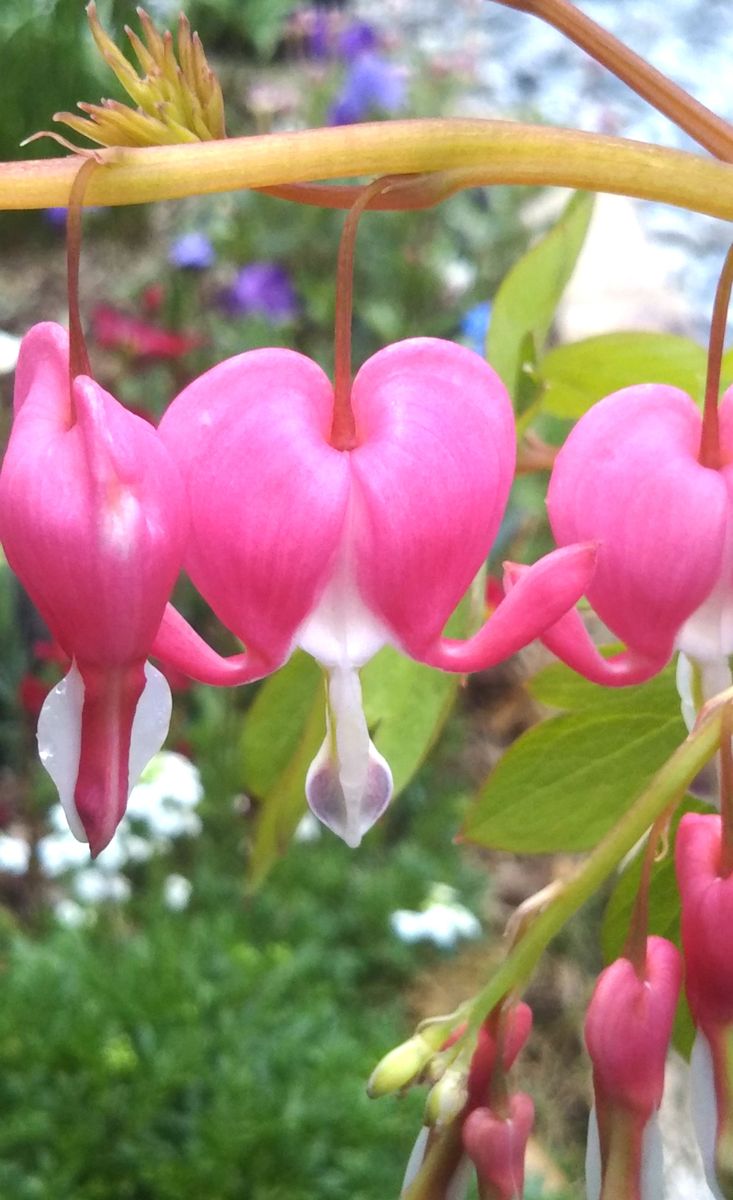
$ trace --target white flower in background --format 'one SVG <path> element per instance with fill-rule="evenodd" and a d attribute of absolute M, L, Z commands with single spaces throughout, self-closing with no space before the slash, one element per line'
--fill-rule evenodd
<path fill-rule="evenodd" d="M 309 810 L 301 819 L 296 828 L 294 836 L 294 841 L 307 843 L 319 840 L 321 836 L 322 826 L 315 816 Z"/>
<path fill-rule="evenodd" d="M 22 875 L 27 871 L 30 855 L 30 848 L 28 842 L 23 838 L 6 834 L 0 834 L 0 872 Z"/>
<path fill-rule="evenodd" d="M 117 872 L 113 872 L 96 867 L 88 867 L 76 873 L 73 886 L 77 897 L 82 903 L 91 904 L 107 901 L 122 902 L 130 898 L 131 886 L 126 877 Z"/>
<path fill-rule="evenodd" d="M 391 914 L 390 923 L 395 934 L 404 942 L 430 941 L 444 949 L 450 949 L 461 938 L 475 938 L 481 936 L 481 925 L 477 917 L 458 900 L 456 890 L 443 883 L 433 884 L 422 910 L 397 910 Z"/>
<path fill-rule="evenodd" d="M 40 865 L 49 879 L 74 870 L 73 888 L 76 900 L 60 901 L 55 908 L 57 917 L 63 924 L 74 925 L 74 908 L 111 901 L 121 903 L 130 898 L 130 883 L 121 872 L 128 863 L 145 861 L 169 848 L 173 839 L 184 834 L 197 835 L 201 829 L 201 821 L 195 809 L 203 794 L 199 771 L 188 759 L 178 753 L 162 751 L 151 760 L 131 794 L 126 815 L 109 844 L 92 865 L 87 844 L 78 841 L 69 831 L 61 805 L 55 805 L 49 815 L 51 832 L 39 841 L 37 849 Z M 181 876 L 171 875 L 164 886 L 164 901 L 171 909 L 182 909 L 187 905 L 191 888 L 190 882 Z M 20 861 L 20 847 L 7 847 L 8 860 Z M 3 836 L 0 834 L 0 870 L 3 869 Z M 7 842 L 21 842 L 8 836 Z M 25 849 L 27 865 L 28 847 L 21 841 Z"/>
<path fill-rule="evenodd" d="M 54 913 L 58 922 L 67 928 L 79 928 L 93 924 L 96 916 L 90 909 L 86 908 L 73 899 L 63 898 L 54 905 Z"/>
<path fill-rule="evenodd" d="M 17 363 L 21 341 L 22 339 L 8 333 L 4 331 L 0 331 L 0 375 L 9 374 L 14 371 Z"/>
<path fill-rule="evenodd" d="M 192 891 L 192 883 L 185 877 L 179 874 L 174 873 L 167 876 L 163 885 L 163 898 L 165 906 L 172 911 L 182 911 L 188 906 Z"/>
<path fill-rule="evenodd" d="M 150 762 L 144 771 L 139 782 L 133 789 L 128 803 L 127 816 L 146 824 L 151 837 L 166 839 L 186 834 L 194 836 L 201 832 L 201 822 L 194 810 L 200 801 L 203 793 L 199 772 L 192 762 L 179 753 L 161 750 Z"/>

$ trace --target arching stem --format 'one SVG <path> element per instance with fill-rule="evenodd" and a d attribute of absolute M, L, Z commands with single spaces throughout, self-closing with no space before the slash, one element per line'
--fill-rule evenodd
<path fill-rule="evenodd" d="M 353 307 L 353 269 L 356 237 L 360 218 L 372 198 L 388 190 L 400 177 L 389 176 L 378 179 L 361 189 L 359 194 L 349 210 L 345 220 L 338 251 L 335 309 L 334 348 L 334 411 L 330 440 L 335 449 L 350 450 L 356 445 L 356 429 L 351 403 L 351 331 Z"/>
<path fill-rule="evenodd" d="M 70 356 L 69 362 L 72 414 L 74 410 L 73 381 L 79 375 L 92 375 L 81 320 L 79 301 L 79 276 L 83 198 L 89 178 L 97 163 L 93 158 L 88 158 L 82 164 L 75 176 L 68 201 L 66 233 L 67 261 L 67 283 L 69 318 Z"/>
<path fill-rule="evenodd" d="M 647 943 L 649 924 L 649 897 L 653 866 L 659 856 L 659 844 L 665 845 L 669 824 L 677 802 L 672 805 L 659 816 L 652 826 L 643 854 L 641 875 L 623 953 L 631 962 L 639 979 L 643 981 L 646 977 Z"/>
<path fill-rule="evenodd" d="M 733 161 L 733 127 L 648 63 L 613 35 L 579 10 L 568 0 L 495 0 L 503 6 L 533 14 L 552 26 L 577 45 L 716 157 L 725 161 Z"/>
<path fill-rule="evenodd" d="M 729 304 L 733 282 L 733 245 L 726 256 L 719 279 L 714 302 L 709 342 L 703 421 L 699 458 L 700 463 L 704 466 L 717 469 L 722 465 L 721 457 L 718 407 L 722 358 L 724 347 Z"/>

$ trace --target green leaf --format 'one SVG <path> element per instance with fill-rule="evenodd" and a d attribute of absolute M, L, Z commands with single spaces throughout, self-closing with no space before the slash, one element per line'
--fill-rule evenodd
<path fill-rule="evenodd" d="M 519 853 L 573 852 L 591 849 L 617 820 L 684 738 L 685 731 L 679 714 L 665 720 L 656 712 L 633 711 L 629 713 L 597 711 L 551 719 L 529 730 L 505 753 L 469 810 L 462 833 L 466 840 L 486 847 Z"/>
<path fill-rule="evenodd" d="M 436 740 L 451 710 L 460 682 L 460 677 L 429 668 L 405 657 L 390 647 L 386 647 L 361 670 L 365 712 L 377 747 L 387 760 L 392 770 L 395 796 L 401 791 L 414 775 Z"/>
<path fill-rule="evenodd" d="M 679 714 L 679 697 L 675 686 L 674 668 L 670 666 L 646 683 L 629 687 L 604 687 L 590 682 L 561 663 L 554 663 L 536 674 L 528 685 L 532 695 L 544 705 L 569 712 L 605 712 L 631 715 L 636 712 L 658 714 L 660 718 L 671 719 Z M 619 648 L 615 647 L 600 648 L 602 653 L 612 653 Z"/>
<path fill-rule="evenodd" d="M 487 357 L 503 380 L 515 401 L 520 394 L 527 400 L 521 385 L 524 362 L 523 349 L 532 346 L 537 354 L 543 350 L 558 303 L 572 273 L 586 234 L 593 206 L 593 197 L 587 193 L 576 193 L 569 202 L 556 225 L 517 262 L 499 287 L 493 305 L 487 345 Z"/>
<path fill-rule="evenodd" d="M 240 741 L 240 748 L 243 760 L 244 786 L 256 796 L 263 797 L 270 793 L 292 757 L 297 751 L 316 696 L 321 697 L 321 708 L 324 709 L 322 672 L 313 659 L 301 651 L 296 651 L 287 663 L 261 685 L 257 695 L 247 714 Z"/>
<path fill-rule="evenodd" d="M 540 362 L 538 372 L 543 388 L 542 407 L 544 411 L 563 418 L 578 418 L 599 400 L 618 389 L 636 384 L 653 383 L 669 384 L 681 388 L 699 402 L 703 397 L 706 369 L 706 353 L 700 345 L 685 337 L 667 334 L 644 332 L 621 332 L 601 335 L 551 349 Z"/>
<path fill-rule="evenodd" d="M 628 932 L 642 870 L 642 854 L 637 854 L 621 873 L 606 908 L 602 930 L 602 944 L 604 960 L 610 963 L 622 953 Z M 664 858 L 654 865 L 649 895 L 649 932 L 669 939 L 680 946 L 680 902 L 675 873 L 673 852 L 669 849 Z M 680 1000 L 675 1022 L 674 1041 L 679 1052 L 689 1056 L 695 1029 L 684 996 Z M 710 812 L 709 808 L 688 798 L 675 815 L 670 829 L 669 840 L 672 847 L 681 816 L 686 812 Z"/>

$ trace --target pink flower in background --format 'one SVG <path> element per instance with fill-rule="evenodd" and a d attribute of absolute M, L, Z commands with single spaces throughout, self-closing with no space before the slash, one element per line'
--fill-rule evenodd
<path fill-rule="evenodd" d="M 681 957 L 675 945 L 663 938 L 650 936 L 646 943 L 646 959 L 641 972 L 626 956 L 616 960 L 600 974 L 587 1014 L 585 1028 L 586 1047 L 592 1061 L 595 1103 L 590 1118 L 586 1167 L 588 1200 L 598 1200 L 603 1195 L 627 1196 L 639 1200 L 662 1200 L 662 1146 L 656 1117 L 662 1099 L 665 1067 L 682 975 Z"/>
<path fill-rule="evenodd" d="M 34 327 L 23 341 L 16 377 L 13 427 L 0 478 L 0 534 L 8 561 L 28 591 L 57 643 L 72 662 L 71 670 L 42 705 L 38 732 L 41 758 L 57 787 L 74 834 L 88 840 L 94 855 L 106 845 L 124 811 L 129 791 L 145 764 L 163 742 L 170 714 L 170 692 L 161 674 L 145 663 L 180 567 L 187 528 L 185 496 L 177 469 L 152 426 L 123 408 L 93 380 L 83 375 L 70 382 L 68 335 L 58 325 L 44 324 Z"/>
<path fill-rule="evenodd" d="M 122 351 L 138 358 L 175 359 L 181 357 L 203 344 L 203 339 L 197 335 L 176 332 L 159 327 L 107 304 L 98 304 L 93 311 L 91 321 L 92 337 L 100 347 Z"/>
<path fill-rule="evenodd" d="M 518 650 L 575 602 L 593 572 L 594 550 L 589 546 L 566 548 L 537 563 L 475 636 L 462 643 L 441 636 L 446 622 L 487 556 L 499 525 L 513 476 L 515 439 L 511 405 L 500 379 L 483 360 L 463 347 L 433 339 L 416 339 L 392 345 L 371 358 L 356 375 L 351 398 L 357 433 L 352 449 L 336 449 L 330 439 L 334 408 L 333 386 L 315 363 L 289 350 L 256 350 L 223 362 L 189 385 L 169 407 L 159 433 L 183 473 L 190 503 L 193 525 L 184 566 L 220 619 L 247 645 L 247 655 L 222 663 L 170 608 L 156 643 L 156 654 L 198 678 L 217 683 L 245 681 L 277 669 L 298 645 L 314 656 L 328 673 L 326 740 L 307 776 L 307 795 L 314 813 L 353 846 L 389 803 L 391 789 L 390 769 L 370 741 L 362 707 L 358 670 L 386 643 L 429 665 L 458 672 L 482 669 Z"/>
<path fill-rule="evenodd" d="M 731 1075 L 731 1048 L 733 1044 L 733 959 L 730 946 L 730 932 L 733 927 L 733 876 L 722 871 L 721 817 L 715 814 L 686 813 L 680 822 L 676 842 L 676 870 L 682 905 L 682 941 L 685 963 L 685 987 L 690 1008 L 697 1030 L 691 1058 L 692 1114 L 708 1183 L 717 1200 L 729 1194 L 733 1172 L 733 1079 Z"/>

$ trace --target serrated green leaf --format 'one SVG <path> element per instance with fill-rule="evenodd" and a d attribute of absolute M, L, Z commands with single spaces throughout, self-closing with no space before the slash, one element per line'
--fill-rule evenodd
<path fill-rule="evenodd" d="M 621 873 L 605 910 L 602 932 L 602 947 L 605 962 L 611 962 L 622 953 L 628 932 L 642 870 L 642 854 L 637 854 Z M 680 902 L 675 873 L 673 853 L 670 849 L 662 860 L 654 864 L 649 895 L 649 933 L 665 937 L 680 946 Z M 675 1022 L 674 1041 L 677 1048 L 684 1056 L 689 1056 L 695 1029 L 683 995 L 679 1004 Z M 674 845 L 674 840 L 679 822 L 685 812 L 710 812 L 709 808 L 688 798 L 675 815 L 670 830 L 670 847 Z"/>
<path fill-rule="evenodd" d="M 586 234 L 593 206 L 593 196 L 587 193 L 575 193 L 555 226 L 517 262 L 499 287 L 493 305 L 487 345 L 487 357 L 503 380 L 515 401 L 522 392 L 521 379 L 523 364 L 522 347 L 532 344 L 537 354 L 542 352 L 559 301 L 572 273 Z"/>
<path fill-rule="evenodd" d="M 661 718 L 672 719 L 679 713 L 679 698 L 675 684 L 674 667 L 670 666 L 645 684 L 618 688 L 604 687 L 590 682 L 561 663 L 555 663 L 536 674 L 528 684 L 532 695 L 544 705 L 569 712 L 605 712 L 631 715 L 636 712 L 657 713 Z M 680 741 L 684 735 L 680 723 Z M 610 654 L 616 647 L 607 650 Z"/>
<path fill-rule="evenodd" d="M 681 388 L 699 402 L 703 397 L 706 369 L 706 352 L 700 345 L 682 336 L 648 332 L 618 332 L 596 336 L 577 342 L 555 347 L 544 356 L 537 369 L 544 391 L 542 397 L 542 410 L 555 416 L 574 419 L 580 417 L 596 402 L 618 389 L 636 384 L 655 383 L 667 384 Z"/>
<path fill-rule="evenodd" d="M 573 852 L 591 849 L 610 828 L 685 737 L 680 715 L 664 720 L 656 713 L 590 713 L 554 718 L 531 729 L 513 744 L 497 765 L 468 812 L 462 834 L 465 839 L 482 846 L 519 853 Z"/>

